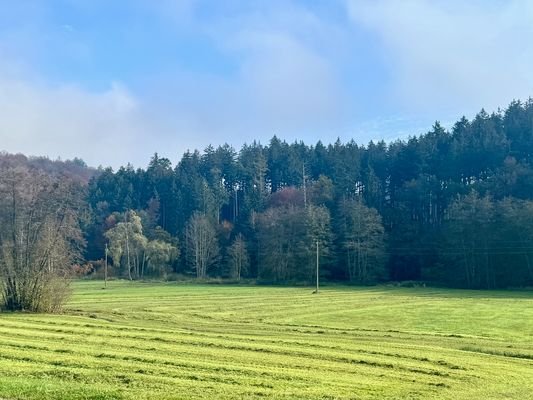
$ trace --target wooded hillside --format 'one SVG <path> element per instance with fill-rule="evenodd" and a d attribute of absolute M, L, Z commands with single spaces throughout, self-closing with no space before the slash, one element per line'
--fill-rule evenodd
<path fill-rule="evenodd" d="M 322 278 L 364 284 L 393 280 L 418 280 L 450 286 L 485 288 L 533 286 L 533 101 L 511 103 L 506 110 L 489 114 L 482 110 L 472 121 L 462 117 L 448 132 L 437 122 L 427 134 L 390 143 L 372 142 L 365 146 L 353 142 L 307 145 L 301 142 L 287 143 L 274 136 L 268 144 L 253 143 L 243 145 L 238 151 L 227 145 L 185 153 L 176 165 L 155 154 L 146 169 L 135 169 L 128 165 L 115 171 L 111 169 L 89 170 L 80 159 L 63 165 L 76 179 L 89 206 L 80 223 L 87 245 L 83 254 L 96 270 L 101 269 L 107 243 L 113 274 L 133 279 L 165 276 L 176 273 L 200 277 L 251 278 L 266 282 L 307 282 L 313 279 L 317 241 L 319 246 Z M 19 157 L 4 154 L 1 161 L 5 170 Z M 42 162 L 32 160 L 31 168 L 43 169 Z M 53 162 L 45 162 L 47 172 L 54 174 Z"/>

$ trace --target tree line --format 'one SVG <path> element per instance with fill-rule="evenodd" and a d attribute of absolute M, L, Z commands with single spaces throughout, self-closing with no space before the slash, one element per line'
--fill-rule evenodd
<path fill-rule="evenodd" d="M 12 208 L 21 207 L 28 212 L 33 205 L 25 192 L 53 191 L 47 198 L 63 204 L 65 188 L 57 189 L 67 181 L 77 205 L 69 210 L 73 227 L 79 231 L 78 239 L 61 239 L 78 249 L 67 258 L 81 265 L 90 262 L 85 272 L 102 270 L 106 247 L 112 274 L 130 279 L 184 275 L 238 279 L 245 278 L 274 283 L 303 283 L 313 280 L 317 242 L 319 247 L 322 279 L 367 284 L 385 281 L 413 280 L 455 287 L 484 288 L 522 287 L 533 285 L 533 103 L 531 99 L 525 102 L 514 101 L 505 109 L 490 114 L 482 110 L 471 120 L 463 117 L 448 130 L 436 122 L 428 133 L 389 143 L 382 141 L 359 145 L 353 141 L 308 145 L 301 142 L 288 143 L 274 136 L 267 144 L 252 142 L 236 150 L 227 144 L 198 151 L 186 151 L 176 165 L 155 153 L 146 169 L 123 166 L 114 172 L 111 168 L 89 170 L 80 159 L 68 165 L 69 174 L 61 174 L 54 163 L 54 174 L 40 172 L 45 178 L 31 190 L 23 183 L 36 181 L 26 177 L 40 171 L 34 160 L 30 166 L 3 163 L 0 187 L 2 194 L 2 255 L 0 266 L 5 283 L 11 267 L 19 262 L 26 249 L 18 247 L 27 237 L 23 230 L 32 229 L 21 212 L 13 219 Z M 20 194 L 12 187 L 14 179 L 21 185 Z M 58 220 L 47 218 L 52 232 Z M 15 179 L 12 175 L 17 168 L 23 177 Z M 45 183 L 55 190 L 38 188 Z M 10 201 L 18 196 L 25 201 Z"/>
<path fill-rule="evenodd" d="M 312 279 L 315 245 L 319 240 L 324 278 L 365 284 L 388 280 L 421 280 L 444 285 L 478 288 L 490 288 L 532 285 L 533 281 L 530 213 L 533 208 L 533 101 L 513 101 L 506 109 L 490 114 L 483 110 L 470 120 L 463 117 L 447 131 L 437 122 L 427 134 L 390 143 L 378 142 L 362 146 L 354 142 L 307 145 L 302 142 L 287 143 L 274 136 L 266 146 L 257 142 L 246 144 L 238 151 L 227 145 L 185 153 L 177 165 L 155 154 L 146 169 L 135 169 L 130 166 L 103 170 L 89 183 L 88 198 L 93 214 L 88 240 L 88 258 L 100 258 L 108 232 L 134 212 L 148 240 L 167 245 L 161 260 L 153 264 L 153 273 L 192 273 L 199 277 L 247 277 L 269 282 L 302 282 Z M 124 257 L 113 262 L 124 269 Z"/>

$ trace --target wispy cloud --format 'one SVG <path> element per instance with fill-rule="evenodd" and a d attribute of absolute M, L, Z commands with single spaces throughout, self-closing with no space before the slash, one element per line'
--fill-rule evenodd
<path fill-rule="evenodd" d="M 0 107 L 2 114 L 0 121 L 0 136 L 2 140 L 2 147 L 13 152 L 22 152 L 27 154 L 69 157 L 82 156 L 93 165 L 104 164 L 115 164 L 115 160 L 126 160 L 138 156 L 137 145 L 145 134 L 142 117 L 138 114 L 140 107 L 135 98 L 124 87 L 114 82 L 109 89 L 93 94 L 73 85 L 62 85 L 53 87 L 19 80 L 8 80 L 0 78 Z"/>
<path fill-rule="evenodd" d="M 199 16 L 196 2 L 188 1 L 176 8 L 176 2 L 163 2 L 152 10 L 178 37 L 184 28 L 191 30 L 188 35 L 202 35 L 222 56 L 235 61 L 234 72 L 227 73 L 214 67 L 191 69 L 185 66 L 163 67 L 135 82 L 110 83 L 104 88 L 91 88 L 75 82 L 62 82 L 51 84 L 36 69 L 13 77 L 3 76 L 0 67 L 0 108 L 5 115 L 0 120 L 0 137 L 6 150 L 66 157 L 81 156 L 92 164 L 110 164 L 116 166 L 132 161 L 138 165 L 148 160 L 151 152 L 157 151 L 176 160 L 186 148 L 204 148 L 208 143 L 220 144 L 227 141 L 236 146 L 256 138 L 265 139 L 277 134 L 290 139 L 306 139 L 306 134 L 340 126 L 344 117 L 342 84 L 337 77 L 334 65 L 327 57 L 328 46 L 317 46 L 318 41 L 327 39 L 332 27 L 305 7 L 282 2 L 268 8 L 258 2 L 228 15 Z"/>
<path fill-rule="evenodd" d="M 155 150 L 176 161 L 184 150 L 228 142 L 236 147 L 255 139 L 265 141 L 276 134 L 288 140 L 334 141 L 338 136 L 364 143 L 371 139 L 389 139 L 426 132 L 435 119 L 449 121 L 485 107 L 491 110 L 505 105 L 513 98 L 526 98 L 533 93 L 533 46 L 527 38 L 533 37 L 533 5 L 526 0 L 460 2 L 419 0 L 393 1 L 336 0 L 307 2 L 298 0 L 158 1 L 137 0 L 112 2 L 77 0 L 54 6 L 39 2 L 0 10 L 0 70 L 0 149 L 33 154 L 68 157 L 80 156 L 93 165 L 144 165 Z"/>
<path fill-rule="evenodd" d="M 395 1 L 379 0 L 373 1 L 347 0 L 347 7 L 352 21 L 378 34 L 383 44 L 382 52 L 386 54 L 394 74 L 391 96 L 398 96 L 396 103 L 402 108 L 416 108 L 423 111 L 432 109 L 469 112 L 485 107 L 492 109 L 506 104 L 514 98 L 526 98 L 533 93 L 533 76 L 530 68 L 533 63 L 533 46 L 528 38 L 533 37 L 533 3 L 527 0 L 465 2 L 456 0 L 448 1 L 431 1 L 423 0 Z"/>

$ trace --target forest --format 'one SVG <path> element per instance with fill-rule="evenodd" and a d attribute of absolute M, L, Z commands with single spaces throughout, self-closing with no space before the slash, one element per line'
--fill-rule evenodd
<path fill-rule="evenodd" d="M 176 165 L 155 153 L 146 169 L 124 166 L 115 171 L 110 168 L 88 168 L 81 159 L 63 162 L 4 153 L 0 158 L 2 276 L 38 259 L 41 270 L 57 265 L 73 264 L 76 274 L 102 276 L 106 257 L 110 276 L 132 279 L 220 278 L 235 281 L 243 279 L 260 283 L 306 284 L 314 280 L 316 253 L 318 246 L 321 280 L 366 285 L 391 281 L 416 281 L 431 285 L 485 289 L 533 286 L 533 100 L 514 101 L 505 109 L 490 114 L 483 110 L 471 120 L 463 117 L 448 130 L 436 122 L 427 133 L 388 143 L 381 141 L 360 145 L 356 141 L 313 144 L 288 143 L 275 136 L 266 144 L 251 142 L 237 150 L 226 144 L 185 152 Z M 30 233 L 41 231 L 48 234 L 37 237 Z"/>

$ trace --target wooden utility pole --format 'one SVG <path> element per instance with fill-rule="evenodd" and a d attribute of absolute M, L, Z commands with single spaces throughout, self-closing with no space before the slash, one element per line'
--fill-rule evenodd
<path fill-rule="evenodd" d="M 107 288 L 107 280 L 108 262 L 108 245 L 106 242 L 105 247 L 105 255 L 104 274 L 104 287 Z"/>
<path fill-rule="evenodd" d="M 317 239 L 316 244 L 316 292 L 318 295 L 319 291 L 319 242 Z"/>

